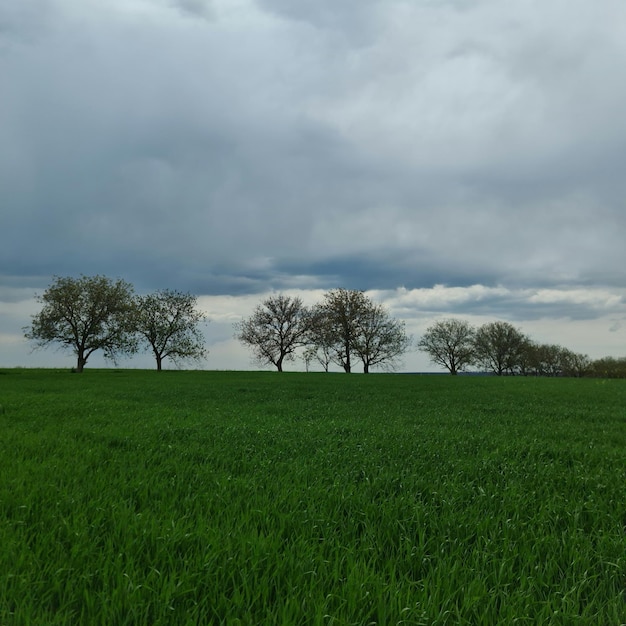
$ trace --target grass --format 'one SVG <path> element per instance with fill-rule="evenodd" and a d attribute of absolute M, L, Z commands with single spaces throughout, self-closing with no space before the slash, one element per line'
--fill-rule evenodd
<path fill-rule="evenodd" d="M 626 381 L 425 376 L 91 370 L 77 376 L 58 370 L 0 370 L 0 573 L 0 622 L 3 626 L 84 624 L 103 625 L 289 624 L 333 625 L 398 624 L 427 625 L 561 624 L 618 625 L 626 623 Z"/>

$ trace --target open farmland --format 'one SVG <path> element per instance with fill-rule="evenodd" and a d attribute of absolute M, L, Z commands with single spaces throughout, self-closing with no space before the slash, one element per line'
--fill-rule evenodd
<path fill-rule="evenodd" d="M 561 624 L 618 625 L 626 622 L 626 381 L 432 376 L 87 370 L 80 376 L 58 370 L 0 370 L 0 623 L 4 625 L 193 625 L 197 624 L 428 625 Z"/>

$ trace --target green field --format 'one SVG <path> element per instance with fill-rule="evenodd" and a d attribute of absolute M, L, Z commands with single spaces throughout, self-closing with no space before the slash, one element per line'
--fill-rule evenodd
<path fill-rule="evenodd" d="M 626 622 L 626 381 L 616 380 L 428 376 L 90 370 L 78 376 L 60 370 L 0 370 L 0 625 L 183 625 L 208 624 L 415 625 L 578 624 L 617 626 Z"/>

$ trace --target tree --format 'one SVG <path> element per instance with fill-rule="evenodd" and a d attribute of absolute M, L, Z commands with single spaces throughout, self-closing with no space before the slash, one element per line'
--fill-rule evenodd
<path fill-rule="evenodd" d="M 456 375 L 474 362 L 474 344 L 475 330 L 468 322 L 458 319 L 446 319 L 438 322 L 428 328 L 418 343 L 418 349 L 428 354 L 432 363 L 445 367 L 452 375 Z"/>
<path fill-rule="evenodd" d="M 619 358 L 608 356 L 592 361 L 589 367 L 588 374 L 593 377 L 610 378 L 626 378 L 626 357 L 619 357 Z"/>
<path fill-rule="evenodd" d="M 555 344 L 535 344 L 531 342 L 531 362 L 535 371 L 536 375 L 554 377 L 563 375 L 565 367 L 565 360 L 567 357 L 567 352 L 565 348 Z"/>
<path fill-rule="evenodd" d="M 312 313 L 310 325 L 309 340 L 311 344 L 327 350 L 332 362 L 341 367 L 347 373 L 351 374 L 357 339 L 361 331 L 362 320 L 371 303 L 362 291 L 335 289 L 325 293 L 323 302 L 315 306 Z"/>
<path fill-rule="evenodd" d="M 37 301 L 43 304 L 42 310 L 32 317 L 31 326 L 24 329 L 26 338 L 35 342 L 38 348 L 57 343 L 61 348 L 73 351 L 77 359 L 76 372 L 82 372 L 91 354 L 97 350 L 102 349 L 106 358 L 115 360 L 118 354 L 134 352 L 136 348 L 129 322 L 129 316 L 132 309 L 133 287 L 128 283 L 122 280 L 113 281 L 106 277 L 97 275 L 77 278 L 65 277 L 56 277 L 42 296 L 36 296 Z"/>
<path fill-rule="evenodd" d="M 316 361 L 322 366 L 325 372 L 328 372 L 332 359 L 331 347 L 323 345 L 309 344 L 305 349 L 302 357 L 305 363 L 306 370 L 308 373 L 311 362 Z"/>
<path fill-rule="evenodd" d="M 404 323 L 390 317 L 382 305 L 374 303 L 361 291 L 341 289 L 334 289 L 326 293 L 322 302 L 313 308 L 309 322 L 309 344 L 306 355 L 309 360 L 314 357 L 322 364 L 327 372 L 330 361 L 339 366 L 347 373 L 351 373 L 356 357 L 363 362 L 365 374 L 374 366 L 382 366 L 391 370 L 396 366 L 398 358 L 407 351 L 410 341 L 405 332 Z"/>
<path fill-rule="evenodd" d="M 293 360 L 297 349 L 307 344 L 309 312 L 300 298 L 280 294 L 269 297 L 256 307 L 251 317 L 235 324 L 236 332 L 235 336 L 238 340 L 252 349 L 255 360 L 262 365 L 270 364 L 276 367 L 279 372 L 283 372 L 283 364 L 285 360 Z"/>
<path fill-rule="evenodd" d="M 477 330 L 474 339 L 474 352 L 477 362 L 487 369 L 500 376 L 504 374 L 514 374 L 519 368 L 520 362 L 524 354 L 524 350 L 528 340 L 521 332 L 508 322 L 497 321 L 485 324 Z"/>
<path fill-rule="evenodd" d="M 562 356 L 563 362 L 563 375 L 573 377 L 582 377 L 588 374 L 591 368 L 592 362 L 588 355 L 580 353 L 576 353 L 565 348 Z"/>
<path fill-rule="evenodd" d="M 539 375 L 538 368 L 538 345 L 528 337 L 524 337 L 519 349 L 519 353 L 517 359 L 516 372 L 524 376 L 535 375 L 535 376 Z"/>
<path fill-rule="evenodd" d="M 207 355 L 204 345 L 204 338 L 198 326 L 206 319 L 205 315 L 197 310 L 197 299 L 194 295 L 171 290 L 162 290 L 155 293 L 136 298 L 133 319 L 133 328 L 140 336 L 142 340 L 155 355 L 157 371 L 162 371 L 162 363 L 165 358 L 169 358 L 175 363 L 187 360 L 199 361 Z"/>
<path fill-rule="evenodd" d="M 392 318 L 382 305 L 370 302 L 364 311 L 360 316 L 358 324 L 358 331 L 354 344 L 354 351 L 362 361 L 364 366 L 364 373 L 369 373 L 370 368 L 380 365 L 389 370 L 393 370 L 398 365 L 398 360 L 407 350 L 411 342 L 410 338 L 406 334 L 404 322 Z"/>

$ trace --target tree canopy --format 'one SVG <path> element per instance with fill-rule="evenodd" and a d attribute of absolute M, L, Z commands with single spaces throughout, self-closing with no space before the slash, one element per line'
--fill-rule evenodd
<path fill-rule="evenodd" d="M 347 373 L 352 373 L 356 359 L 361 359 L 364 373 L 369 373 L 372 367 L 378 366 L 388 369 L 394 369 L 398 364 L 400 358 L 407 350 L 410 344 L 410 339 L 406 334 L 404 322 L 392 318 L 381 304 L 375 303 L 361 291 L 341 289 L 334 289 L 325 293 L 322 302 L 313 307 L 308 334 L 308 347 L 305 353 L 305 358 L 308 362 L 314 358 L 323 365 L 326 371 L 331 362 L 339 366 Z"/>
<path fill-rule="evenodd" d="M 339 289 L 333 289 L 324 294 L 323 301 L 313 308 L 311 330 L 309 337 L 310 343 L 326 349 L 332 362 L 339 366 L 347 373 L 351 373 L 353 365 L 353 358 L 356 352 L 356 345 L 363 319 L 369 306 L 369 301 L 362 291 Z"/>
<path fill-rule="evenodd" d="M 26 338 L 34 342 L 38 348 L 58 343 L 60 348 L 73 351 L 77 358 L 76 371 L 82 372 L 90 356 L 97 350 L 103 350 L 105 357 L 115 360 L 119 354 L 134 352 L 137 346 L 129 322 L 133 304 L 133 286 L 122 280 L 113 281 L 103 275 L 74 277 L 55 277 L 52 283 L 44 293 L 35 299 L 44 305 L 40 312 L 32 316 L 31 326 L 24 329 Z"/>
<path fill-rule="evenodd" d="M 458 319 L 446 319 L 437 322 L 427 329 L 418 342 L 418 348 L 428 354 L 432 363 L 445 367 L 452 375 L 456 375 L 472 364 L 474 360 L 474 344 L 475 330 L 468 322 Z"/>
<path fill-rule="evenodd" d="M 510 323 L 502 321 L 495 321 L 483 325 L 477 329 L 474 339 L 474 352 L 477 363 L 497 375 L 510 374 L 515 373 L 524 354 L 528 340 L 524 334 Z"/>
<path fill-rule="evenodd" d="M 252 316 L 235 324 L 237 339 L 252 349 L 255 360 L 261 364 L 272 364 L 281 372 L 285 360 L 293 360 L 297 350 L 303 348 L 302 356 L 307 366 L 316 359 L 327 371 L 332 362 L 349 374 L 352 370 L 356 358 L 362 361 L 365 374 L 376 365 L 392 370 L 397 364 L 399 358 L 407 349 L 410 341 L 406 334 L 403 322 L 392 319 L 382 305 L 373 303 L 363 292 L 340 289 L 335 289 L 326 293 L 322 302 L 309 309 L 303 305 L 301 299 L 283 295 L 273 296 L 265 300 L 255 308 Z"/>
<path fill-rule="evenodd" d="M 369 302 L 365 310 L 360 316 L 357 335 L 354 344 L 354 350 L 363 363 L 364 373 L 369 373 L 371 367 L 380 365 L 386 369 L 393 370 L 397 366 L 398 361 L 407 350 L 411 340 L 406 334 L 404 322 L 391 317 L 384 307 L 380 304 Z"/>
<path fill-rule="evenodd" d="M 309 312 L 300 298 L 281 294 L 269 297 L 256 307 L 251 317 L 243 320 L 235 324 L 236 332 L 235 338 L 252 349 L 255 360 L 260 364 L 267 364 L 275 366 L 279 372 L 283 372 L 283 364 L 285 360 L 293 360 L 296 349 L 306 344 L 309 327 Z"/>
<path fill-rule="evenodd" d="M 207 354 L 199 324 L 207 318 L 197 308 L 197 296 L 168 289 L 136 297 L 133 286 L 124 280 L 82 275 L 78 278 L 56 276 L 43 294 L 34 296 L 42 306 L 23 333 L 38 348 L 56 345 L 75 354 L 77 372 L 82 372 L 90 356 L 98 349 L 115 362 L 119 356 L 134 354 L 142 345 L 154 354 L 158 371 L 166 358 L 176 363 L 203 359 Z M 311 362 L 316 361 L 327 371 L 332 363 L 350 373 L 359 360 L 366 374 L 374 367 L 393 371 L 411 345 L 403 320 L 394 319 L 382 305 L 374 302 L 362 291 L 337 288 L 326 292 L 320 302 L 309 308 L 299 298 L 281 294 L 268 297 L 256 307 L 251 317 L 237 322 L 235 338 L 252 349 L 255 360 L 262 365 L 272 365 L 282 372 L 285 362 L 301 356 L 308 370 Z M 465 321 L 451 318 L 438 321 L 428 328 L 417 343 L 418 349 L 428 354 L 431 362 L 457 374 L 473 366 L 480 371 L 503 375 L 570 376 L 598 376 L 625 377 L 624 359 L 608 357 L 596 361 L 555 344 L 535 342 L 508 322 L 496 321 L 474 328 Z"/>
<path fill-rule="evenodd" d="M 188 293 L 183 293 L 173 290 L 162 290 L 155 293 L 136 298 L 133 319 L 133 328 L 152 352 L 155 358 L 157 370 L 161 371 L 163 359 L 168 358 L 175 363 L 189 360 L 198 361 L 208 355 L 204 345 L 204 338 L 198 325 L 207 317 L 197 309 L 197 297 Z"/>

